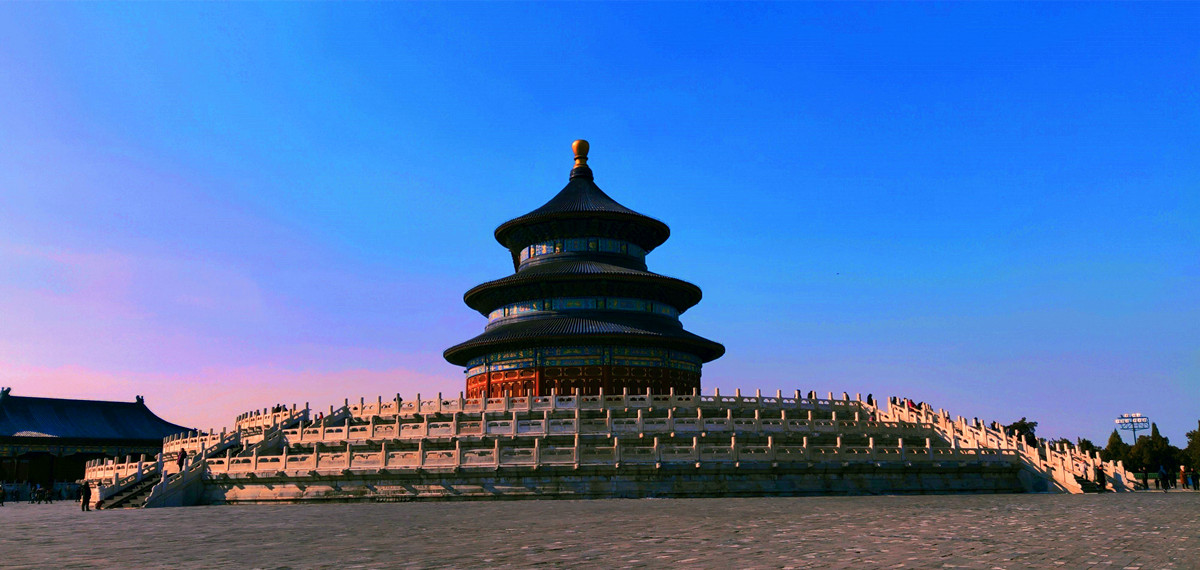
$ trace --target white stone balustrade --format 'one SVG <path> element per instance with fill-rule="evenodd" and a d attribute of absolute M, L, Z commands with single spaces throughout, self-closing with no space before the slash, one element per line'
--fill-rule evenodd
<path fill-rule="evenodd" d="M 212 447 L 227 438 L 228 434 L 223 431 L 218 433 L 211 431 L 206 433 L 193 431 L 175 435 L 164 439 L 163 452 L 168 458 L 178 456 L 180 451 L 186 451 L 190 455 L 194 455 L 207 448 Z"/>
<path fill-rule="evenodd" d="M 829 398 L 803 398 L 797 390 L 795 397 L 771 396 L 741 396 L 740 392 L 736 395 L 668 395 L 634 394 L 578 396 L 571 395 L 498 397 L 494 398 L 464 398 L 461 393 L 455 398 L 421 398 L 420 393 L 414 400 L 405 400 L 399 396 L 388 401 L 377 396 L 375 403 L 361 399 L 358 403 L 345 403 L 354 418 L 405 416 L 417 414 L 465 412 L 515 412 L 570 410 L 593 410 L 667 407 L 746 410 L 813 410 L 853 412 L 864 409 L 865 404 L 857 399 L 834 399 L 831 393 Z"/>
<path fill-rule="evenodd" d="M 152 468 L 156 465 L 156 458 L 150 458 L 144 455 L 112 459 L 94 459 L 85 463 L 85 480 L 109 486 L 132 481 L 139 480 L 151 472 Z"/>
<path fill-rule="evenodd" d="M 662 416 L 648 416 L 640 408 L 633 417 L 612 417 L 611 411 L 603 418 L 562 418 L 546 417 L 548 411 L 543 411 L 541 420 L 534 417 L 520 418 L 520 411 L 506 417 L 500 413 L 479 415 L 454 413 L 446 420 L 434 420 L 427 417 L 420 420 L 391 418 L 390 423 L 382 423 L 373 415 L 366 424 L 354 424 L 348 419 L 341 425 L 303 425 L 281 431 L 289 443 L 330 443 L 384 439 L 406 440 L 471 436 L 543 436 L 580 433 L 585 435 L 606 434 L 642 435 L 685 433 L 755 433 L 827 435 L 862 432 L 885 433 L 913 437 L 932 436 L 931 427 L 896 421 L 779 419 L 677 417 L 671 409 Z"/>
<path fill-rule="evenodd" d="M 256 473 L 263 477 L 281 473 L 295 476 L 314 471 L 367 471 L 417 469 L 435 471 L 476 468 L 583 466 L 655 465 L 754 462 L 818 462 L 835 461 L 843 463 L 866 462 L 987 462 L 1012 464 L 1020 460 L 1016 450 L 981 448 L 935 448 L 926 444 L 918 447 L 894 446 L 883 447 L 838 445 L 832 446 L 776 445 L 770 440 L 765 444 L 743 444 L 734 439 L 727 443 L 704 443 L 693 437 L 691 444 L 661 443 L 657 438 L 632 440 L 637 444 L 626 444 L 618 437 L 607 443 L 589 442 L 584 446 L 546 445 L 536 438 L 531 446 L 514 447 L 501 445 L 497 439 L 491 447 L 441 449 L 389 450 L 385 443 L 383 449 L 362 451 L 355 449 L 266 456 L 212 458 L 207 461 L 210 474 Z"/>
<path fill-rule="evenodd" d="M 261 432 L 274 426 L 288 423 L 297 419 L 308 419 L 308 404 L 303 408 L 298 408 L 294 403 L 290 409 L 286 408 L 278 412 L 271 412 L 271 407 L 240 414 L 235 420 L 234 430 L 239 431 Z"/>
<path fill-rule="evenodd" d="M 1015 453 L 1030 469 L 1052 480 L 1067 492 L 1082 494 L 1083 490 L 1075 476 L 1091 480 L 1095 478 L 1095 472 L 1098 468 L 1105 476 L 1105 483 L 1120 491 L 1130 491 L 1135 489 L 1136 481 L 1120 464 L 1101 460 L 1098 453 L 1089 454 L 1080 452 L 1075 446 L 1066 444 L 1030 446 L 1021 438 L 990 427 L 977 419 L 969 421 L 961 417 L 951 420 L 944 411 L 934 412 L 928 408 L 910 408 L 900 400 L 893 397 L 887 411 L 879 416 L 907 422 L 927 423 L 943 437 L 952 443 L 952 447 L 967 446 L 983 449 L 998 449 Z"/>

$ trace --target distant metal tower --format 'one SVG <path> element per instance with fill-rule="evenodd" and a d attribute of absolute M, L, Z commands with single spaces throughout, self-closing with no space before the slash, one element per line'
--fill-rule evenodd
<path fill-rule="evenodd" d="M 1139 413 L 1134 413 L 1130 414 L 1123 414 L 1114 421 L 1121 430 L 1129 430 L 1133 432 L 1133 443 L 1137 444 L 1137 431 L 1148 429 L 1150 423 L 1149 418 Z"/>

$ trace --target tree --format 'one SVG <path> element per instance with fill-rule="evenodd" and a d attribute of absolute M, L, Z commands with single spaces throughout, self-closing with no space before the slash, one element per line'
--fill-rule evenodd
<path fill-rule="evenodd" d="M 1151 432 L 1150 436 L 1140 436 L 1129 452 L 1130 461 L 1139 467 L 1152 472 L 1158 470 L 1159 466 L 1165 467 L 1169 473 L 1178 469 L 1178 449 L 1170 445 L 1168 438 L 1161 436 L 1155 423 L 1151 423 Z"/>
<path fill-rule="evenodd" d="M 1021 419 L 1011 424 L 1005 426 L 1006 430 L 1014 435 L 1023 439 L 1027 445 L 1036 447 L 1038 443 L 1035 432 L 1038 422 L 1030 422 L 1024 416 Z"/>
<path fill-rule="evenodd" d="M 1114 429 L 1108 440 L 1106 447 L 1102 450 L 1101 455 L 1102 459 L 1106 461 L 1122 461 L 1127 468 L 1132 468 L 1130 458 L 1130 450 L 1131 446 L 1125 443 L 1121 437 L 1117 429 Z"/>
<path fill-rule="evenodd" d="M 1187 432 L 1186 436 L 1188 443 L 1184 451 L 1184 458 L 1190 465 L 1194 469 L 1200 470 L 1200 426 L 1198 429 L 1193 431 Z"/>
<path fill-rule="evenodd" d="M 1099 450 L 1093 442 L 1086 438 L 1079 438 L 1077 442 L 1077 447 L 1080 452 L 1091 455 Z"/>

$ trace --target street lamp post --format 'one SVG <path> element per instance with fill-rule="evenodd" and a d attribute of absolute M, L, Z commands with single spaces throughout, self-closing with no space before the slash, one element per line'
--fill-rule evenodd
<path fill-rule="evenodd" d="M 1129 430 L 1133 432 L 1133 443 L 1137 444 L 1137 431 L 1148 429 L 1149 423 L 1149 418 L 1139 413 L 1134 413 L 1130 414 L 1123 414 L 1114 421 L 1121 430 Z"/>

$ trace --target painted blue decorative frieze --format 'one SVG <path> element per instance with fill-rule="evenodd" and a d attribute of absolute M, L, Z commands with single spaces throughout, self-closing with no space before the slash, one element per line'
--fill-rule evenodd
<path fill-rule="evenodd" d="M 573 297 L 569 298 L 539 299 L 509 304 L 488 313 L 489 323 L 510 317 L 525 316 L 547 311 L 600 310 L 628 311 L 654 314 L 678 319 L 679 311 L 669 304 L 642 299 L 618 297 Z"/>

